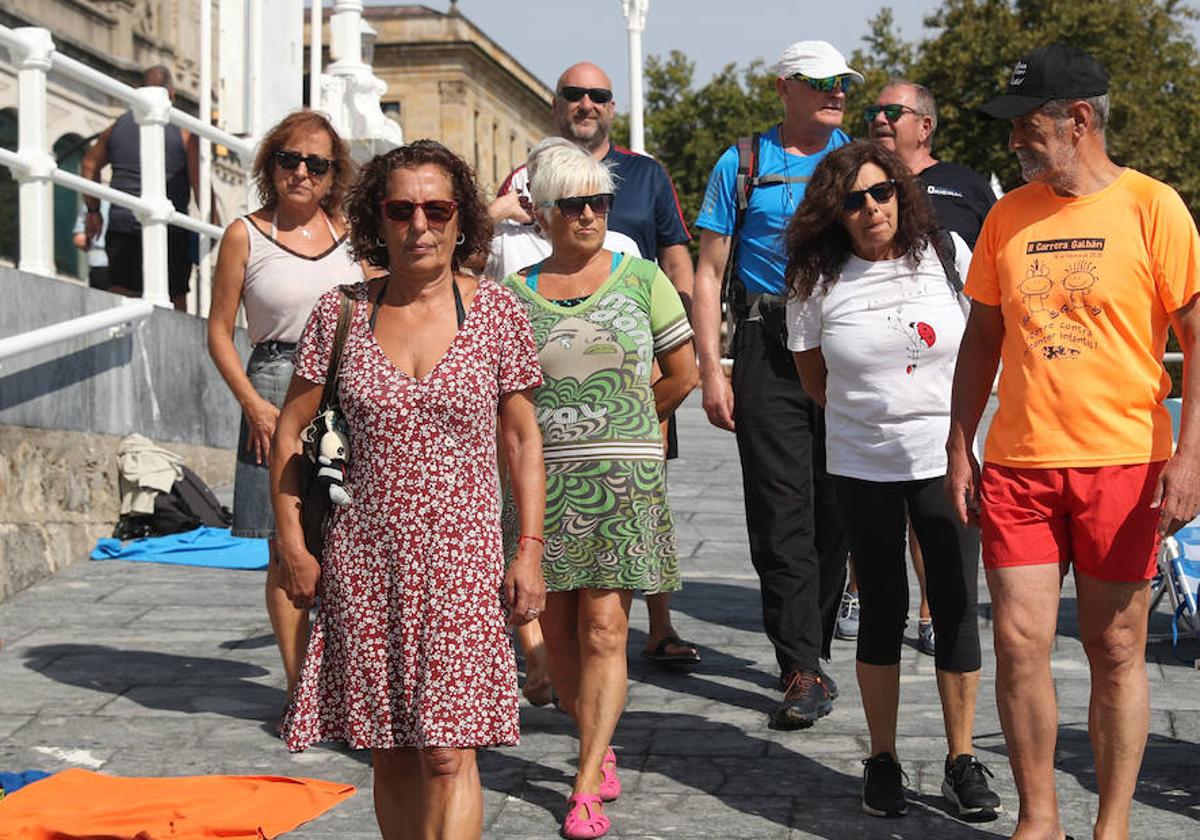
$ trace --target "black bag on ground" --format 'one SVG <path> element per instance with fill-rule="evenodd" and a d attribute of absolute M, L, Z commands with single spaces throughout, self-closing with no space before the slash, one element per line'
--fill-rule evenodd
<path fill-rule="evenodd" d="M 181 465 L 182 477 L 175 481 L 170 492 L 158 494 L 155 498 L 153 514 L 126 514 L 120 518 L 113 533 L 114 538 L 125 540 L 151 536 L 160 536 L 193 530 L 202 526 L 228 528 L 232 522 L 232 514 L 227 507 L 223 506 L 209 487 L 195 472 L 185 465 Z"/>

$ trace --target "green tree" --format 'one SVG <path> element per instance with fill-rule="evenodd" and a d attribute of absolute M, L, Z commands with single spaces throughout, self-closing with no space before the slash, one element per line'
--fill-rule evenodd
<path fill-rule="evenodd" d="M 884 7 L 872 21 L 863 46 L 853 52 L 850 64 L 863 73 L 867 81 L 849 92 L 844 128 L 854 136 L 865 136 L 862 108 L 873 101 L 888 78 L 902 75 L 928 86 L 938 99 L 939 123 L 934 154 L 996 176 L 1006 190 L 1021 184 L 1018 163 L 1007 147 L 1008 123 L 979 119 L 974 109 L 1003 91 L 1016 58 L 1036 46 L 1062 40 L 1089 51 L 1106 65 L 1112 77 L 1112 115 L 1107 136 L 1114 159 L 1173 185 L 1196 214 L 1200 209 L 1200 168 L 1193 164 L 1200 155 L 1200 54 L 1185 27 L 1197 14 L 1179 0 L 947 0 L 924 21 L 933 34 L 918 45 L 904 41 L 896 29 L 891 9 Z M 692 61 L 675 51 L 668 58 L 650 57 L 646 70 L 647 105 L 645 115 L 647 150 L 666 165 L 676 182 L 686 219 L 695 219 L 712 166 L 734 139 L 775 123 L 782 117 L 772 75 L 759 60 L 743 68 L 730 64 L 697 88 Z M 620 120 L 615 135 L 627 142 L 627 122 Z"/>
<path fill-rule="evenodd" d="M 652 55 L 647 61 L 645 70 L 646 90 L 645 128 L 647 152 L 664 164 L 674 180 L 685 219 L 690 223 L 698 214 L 710 171 L 723 151 L 739 137 L 767 127 L 782 119 L 782 107 L 775 92 L 773 75 L 757 59 L 742 70 L 735 64 L 727 65 L 701 88 L 694 87 L 694 64 L 681 52 L 674 50 L 666 60 Z M 613 136 L 619 144 L 628 142 L 628 120 L 622 115 L 614 126 Z"/>
<path fill-rule="evenodd" d="M 1107 133 L 1111 157 L 1174 186 L 1194 211 L 1200 210 L 1200 173 L 1193 164 L 1200 147 L 1200 55 L 1185 28 L 1194 13 L 1178 0 L 945 0 L 942 7 L 925 21 L 937 34 L 922 43 L 911 75 L 936 93 L 942 125 L 938 133 L 939 156 L 997 175 L 1006 190 L 1021 184 L 1018 164 L 1007 147 L 1008 123 L 975 119 L 973 112 L 981 103 L 1003 91 L 1016 58 L 1036 46 L 1061 41 L 1085 49 L 1106 65 L 1111 77 L 1112 115 Z"/>
<path fill-rule="evenodd" d="M 863 84 L 852 87 L 846 97 L 846 114 L 842 128 L 853 136 L 865 137 L 868 130 L 863 118 L 863 109 L 874 102 L 878 94 L 890 79 L 908 76 L 913 65 L 915 48 L 909 43 L 904 41 L 896 30 L 892 10 L 885 6 L 870 23 L 871 32 L 863 38 L 866 46 L 855 50 L 850 57 L 850 66 L 862 73 L 865 80 Z"/>

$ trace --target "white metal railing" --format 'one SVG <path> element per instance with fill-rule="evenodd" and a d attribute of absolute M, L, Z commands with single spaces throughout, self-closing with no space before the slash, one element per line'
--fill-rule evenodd
<path fill-rule="evenodd" d="M 177 211 L 166 196 L 164 125 L 169 123 L 188 130 L 208 142 L 221 144 L 239 156 L 247 170 L 253 157 L 254 143 L 219 130 L 206 119 L 198 119 L 173 107 L 164 87 L 133 88 L 55 50 L 51 32 L 39 27 L 11 28 L 0 25 L 0 43 L 8 49 L 18 70 L 18 151 L 0 150 L 0 163 L 10 168 L 19 183 L 20 219 L 20 270 L 51 276 L 55 273 L 52 233 L 53 185 L 58 184 L 131 210 L 142 224 L 144 298 L 155 305 L 170 306 L 167 271 L 167 225 L 171 224 L 198 233 L 202 238 L 201 256 L 207 257 L 209 240 L 220 239 L 222 229 Z M 47 118 L 47 83 L 50 72 L 60 75 L 128 104 L 139 127 L 141 183 L 141 197 L 130 195 L 58 168 L 50 149 Z M 211 186 L 211 170 L 205 166 L 199 186 L 198 204 L 205 209 Z M 209 295 L 208 272 L 202 269 L 199 293 L 200 314 L 204 314 Z"/>
<path fill-rule="evenodd" d="M 106 330 L 110 330 L 110 338 L 123 334 L 139 324 L 151 315 L 155 308 L 153 302 L 146 300 L 129 300 L 116 307 L 43 327 L 16 335 L 0 339 L 0 369 L 5 359 L 75 338 Z"/>

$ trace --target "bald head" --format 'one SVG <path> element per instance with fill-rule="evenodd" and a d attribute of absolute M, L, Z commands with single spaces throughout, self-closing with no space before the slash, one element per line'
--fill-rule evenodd
<path fill-rule="evenodd" d="M 575 142 L 598 157 L 602 157 L 608 150 L 608 138 L 615 112 L 611 80 L 601 68 L 589 62 L 582 62 L 569 67 L 559 78 L 556 88 L 553 110 L 556 127 L 560 135 Z"/>
<path fill-rule="evenodd" d="M 601 68 L 591 62 L 580 62 L 566 69 L 559 78 L 555 92 L 561 91 L 564 86 L 594 87 L 612 90 L 611 80 Z"/>

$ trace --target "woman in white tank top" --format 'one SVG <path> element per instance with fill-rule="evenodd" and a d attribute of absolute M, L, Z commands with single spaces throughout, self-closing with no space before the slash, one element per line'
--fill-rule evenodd
<path fill-rule="evenodd" d="M 270 505 L 267 460 L 276 420 L 291 378 L 293 349 L 318 298 L 332 286 L 362 281 L 362 270 L 350 257 L 341 203 L 354 173 L 347 146 L 324 116 L 306 109 L 289 114 L 266 135 L 258 151 L 253 171 L 262 207 L 230 224 L 222 239 L 213 285 L 208 331 L 209 353 L 243 410 L 236 466 L 233 535 L 269 539 L 271 548 L 265 599 L 286 672 L 289 697 L 295 687 L 308 637 L 308 611 L 295 608 L 279 585 L 279 569 L 274 546 L 274 519 Z M 238 306 L 244 306 L 253 351 L 245 370 L 233 341 Z"/>

